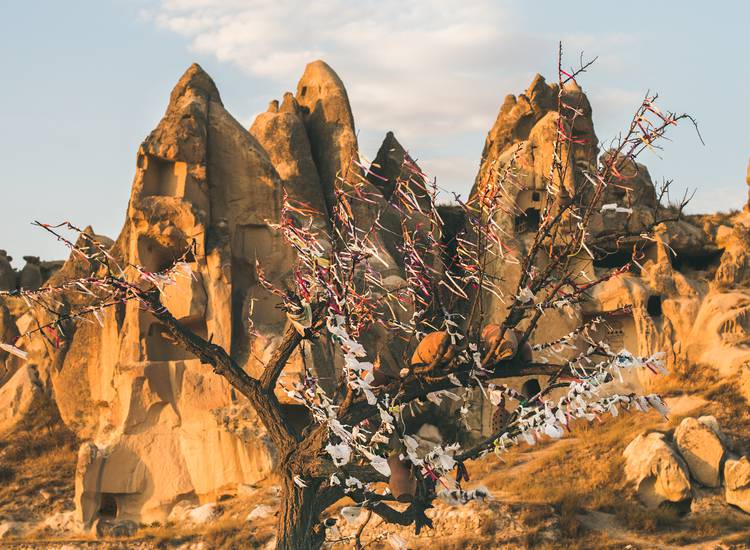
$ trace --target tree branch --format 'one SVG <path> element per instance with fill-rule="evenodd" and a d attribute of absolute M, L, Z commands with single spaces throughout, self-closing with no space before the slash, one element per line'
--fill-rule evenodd
<path fill-rule="evenodd" d="M 272 439 L 282 453 L 288 450 L 296 440 L 295 434 L 291 431 L 278 402 L 273 393 L 269 394 L 263 390 L 258 380 L 252 377 L 241 368 L 222 347 L 204 339 L 183 326 L 161 303 L 159 290 L 153 290 L 143 293 L 141 297 L 150 308 L 154 316 L 165 325 L 170 334 L 188 350 L 199 358 L 201 362 L 212 366 L 215 373 L 224 377 L 229 383 L 249 400 Z"/>
<path fill-rule="evenodd" d="M 303 339 L 302 335 L 296 330 L 293 326 L 289 325 L 286 330 L 281 344 L 276 348 L 266 366 L 260 378 L 260 387 L 266 392 L 273 392 L 279 377 L 291 356 L 301 343 Z"/>

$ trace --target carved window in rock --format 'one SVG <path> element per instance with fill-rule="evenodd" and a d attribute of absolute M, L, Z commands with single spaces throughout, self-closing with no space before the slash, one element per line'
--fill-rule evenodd
<path fill-rule="evenodd" d="M 625 348 L 632 353 L 637 353 L 638 349 L 638 338 L 634 320 L 629 307 L 624 309 L 616 311 L 590 314 L 584 316 L 583 322 L 588 325 L 596 318 L 602 317 L 604 321 L 597 325 L 596 329 L 588 333 L 591 340 L 595 343 L 603 342 L 607 344 L 615 354 Z M 588 341 L 583 341 L 581 351 L 588 347 Z"/>
<path fill-rule="evenodd" d="M 521 190 L 516 197 L 516 204 L 517 212 L 514 222 L 514 229 L 516 233 L 534 233 L 538 230 L 541 219 L 541 212 L 544 206 L 545 194 L 539 190 Z"/>
<path fill-rule="evenodd" d="M 661 317 L 662 313 L 662 297 L 659 295 L 650 295 L 647 301 L 647 310 L 648 314 L 652 317 Z"/>
<path fill-rule="evenodd" d="M 528 208 L 523 213 L 516 216 L 515 221 L 515 233 L 534 233 L 539 229 L 540 221 L 540 210 L 533 208 Z"/>
<path fill-rule="evenodd" d="M 530 378 L 523 383 L 519 393 L 527 400 L 531 399 L 537 396 L 541 391 L 541 386 L 538 379 L 534 378 Z"/>
<path fill-rule="evenodd" d="M 638 353 L 637 339 L 638 340 L 635 323 L 631 314 L 623 314 L 608 316 L 606 321 L 607 331 L 606 340 L 613 352 L 617 353 L 623 349 L 626 349 L 632 353 Z"/>
<path fill-rule="evenodd" d="M 187 164 L 184 162 L 174 162 L 156 157 L 148 154 L 145 158 L 145 169 L 143 177 L 143 196 L 164 196 L 181 197 L 185 195 L 186 182 L 187 178 Z"/>

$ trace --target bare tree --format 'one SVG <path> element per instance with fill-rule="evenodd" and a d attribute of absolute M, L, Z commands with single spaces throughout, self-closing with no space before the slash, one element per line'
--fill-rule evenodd
<path fill-rule="evenodd" d="M 470 461 L 520 442 L 559 437 L 579 419 L 589 419 L 624 408 L 665 410 L 659 396 L 605 393 L 601 388 L 623 369 L 661 369 L 660 357 L 639 358 L 592 337 L 599 318 L 549 342 L 536 331 L 547 311 L 574 306 L 584 300 L 592 287 L 629 269 L 630 264 L 584 282 L 579 275 L 581 257 L 591 260 L 620 247 L 631 251 L 633 263 L 658 222 L 679 219 L 687 199 L 673 208 L 658 207 L 652 226 L 636 235 L 621 231 L 590 234 L 591 217 L 601 210 L 606 187 L 620 184 L 623 172 L 647 148 L 656 146 L 670 126 L 689 116 L 661 112 L 652 96 L 645 96 L 628 129 L 596 166 L 577 166 L 573 150 L 582 143 L 573 130 L 582 112 L 565 91 L 591 63 L 566 71 L 559 63 L 557 94 L 557 130 L 539 225 L 524 253 L 511 248 L 502 219 L 517 214 L 513 190 L 519 187 L 514 159 L 492 168 L 467 202 L 457 200 L 452 208 L 464 222 L 448 229 L 446 209 L 437 205 L 439 190 L 435 181 L 429 182 L 408 156 L 388 201 L 368 196 L 362 171 L 351 169 L 336 183 L 331 230 L 323 233 L 305 217 L 309 207 L 286 199 L 278 229 L 297 254 L 291 286 L 281 290 L 265 280 L 261 264 L 257 276 L 268 291 L 277 294 L 290 320 L 282 341 L 258 378 L 249 375 L 225 349 L 185 328 L 161 302 L 161 290 L 185 274 L 186 258 L 202 254 L 193 246 L 170 268 L 154 274 L 137 265 L 124 264 L 90 234 L 66 222 L 57 226 L 38 223 L 91 265 L 93 274 L 34 291 L 11 291 L 47 313 L 49 319 L 20 336 L 20 342 L 36 333 L 64 341 L 66 324 L 133 299 L 165 325 L 173 339 L 224 378 L 250 402 L 277 449 L 282 487 L 277 549 L 319 548 L 326 539 L 325 511 L 340 499 L 349 499 L 354 514 L 358 508 L 392 523 L 421 529 L 432 525 L 426 512 L 439 495 L 459 503 L 484 495 L 462 489 Z M 454 399 L 457 423 L 478 391 L 495 405 L 515 403 L 496 432 L 479 440 L 462 438 L 420 454 L 405 422 L 412 405 Z M 338 351 L 336 383 L 327 387 L 310 372 L 291 386 L 280 387 L 280 377 L 292 354 L 307 340 L 326 340 Z M 391 231 L 403 262 L 404 284 L 395 288 L 384 283 L 380 267 L 382 250 L 377 233 Z M 378 364 L 375 353 L 362 344 L 376 327 L 405 344 L 398 365 Z M 281 390 L 308 409 L 311 421 L 301 430 L 288 421 L 276 395 Z M 522 394 L 501 383 L 504 378 L 547 374 L 547 382 Z M 87 304 L 61 311 L 55 297 L 68 292 L 88 294 Z M 517 281 L 503 281 L 497 266 L 512 261 L 521 265 Z M 487 307 L 504 307 L 502 323 L 487 323 Z M 2 344 L 4 349 L 24 358 L 19 342 Z M 63 237 L 63 228 L 80 234 L 76 243 Z M 568 352 L 564 356 L 545 352 L 562 347 Z M 549 397 L 555 389 L 564 389 L 559 400 Z M 613 205 L 626 213 L 630 205 Z"/>

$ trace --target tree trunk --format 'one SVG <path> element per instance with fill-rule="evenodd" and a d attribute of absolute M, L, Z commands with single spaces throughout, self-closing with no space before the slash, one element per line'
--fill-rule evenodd
<path fill-rule="evenodd" d="M 290 479 L 285 477 L 282 491 L 277 530 L 277 550 L 318 550 L 322 545 L 325 539 L 325 531 L 319 521 L 320 510 L 318 506 L 317 484 L 312 483 L 306 488 L 299 487 Z"/>

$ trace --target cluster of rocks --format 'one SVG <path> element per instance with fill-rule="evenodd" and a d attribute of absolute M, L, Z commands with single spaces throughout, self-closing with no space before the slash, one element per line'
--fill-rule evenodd
<path fill-rule="evenodd" d="M 38 256 L 24 256 L 25 264 L 21 270 L 16 270 L 11 264 L 14 258 L 8 255 L 5 250 L 0 249 L 0 291 L 9 291 L 17 289 L 35 290 L 39 288 L 55 273 L 62 267 L 64 261 L 41 261 Z"/>
<path fill-rule="evenodd" d="M 682 512 L 689 512 L 695 491 L 694 484 L 706 489 L 720 490 L 723 486 L 723 494 L 726 502 L 750 514 L 750 462 L 747 456 L 738 456 L 730 451 L 727 439 L 713 416 L 703 416 L 698 418 L 688 417 L 681 422 L 671 435 L 658 432 L 639 434 L 624 450 L 626 479 L 635 485 L 636 493 L 640 501 L 649 508 L 672 507 Z"/>

